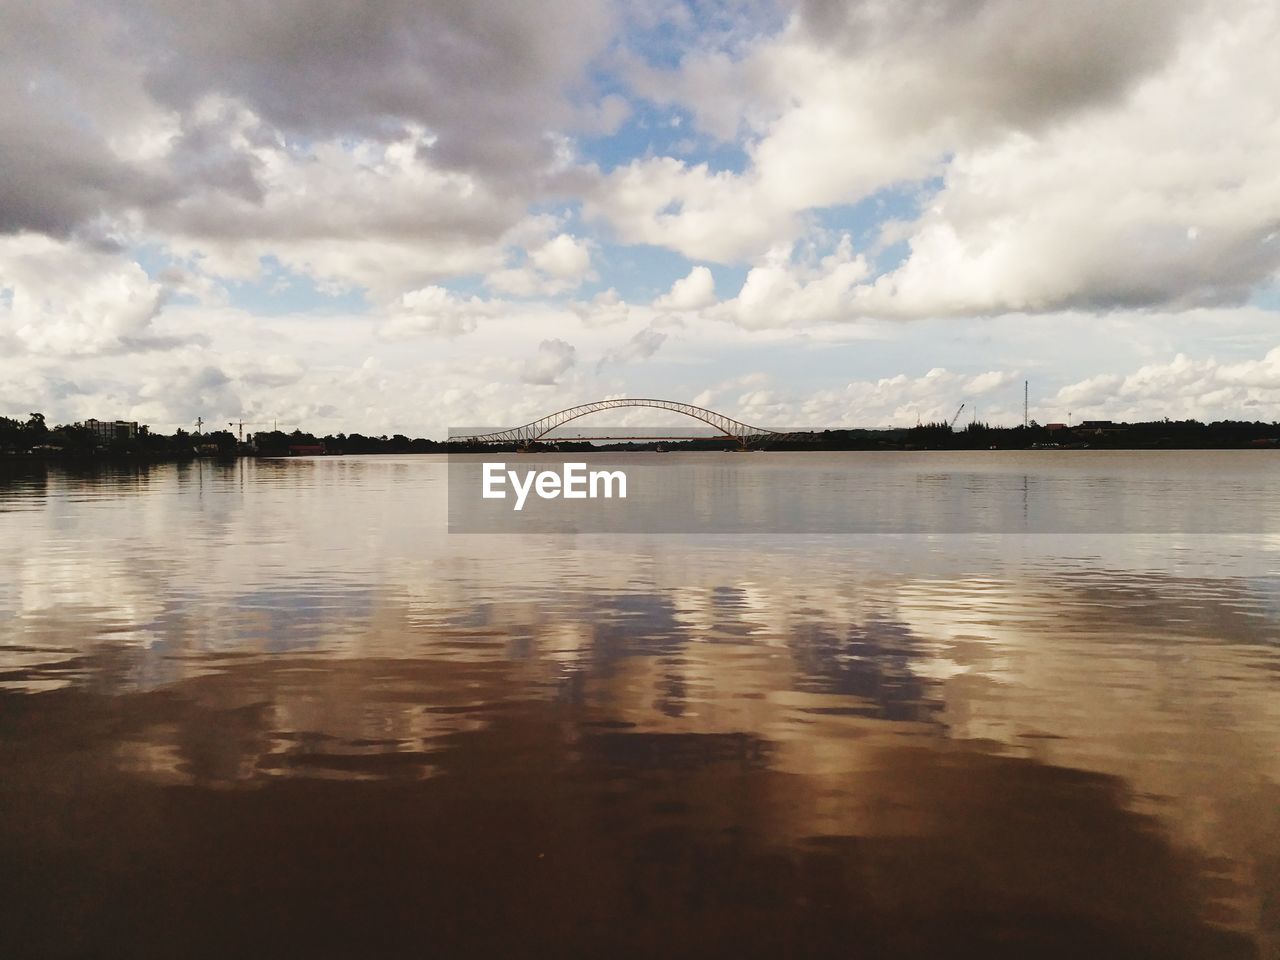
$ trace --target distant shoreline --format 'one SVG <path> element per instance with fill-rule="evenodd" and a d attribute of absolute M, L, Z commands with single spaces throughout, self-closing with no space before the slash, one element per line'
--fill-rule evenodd
<path fill-rule="evenodd" d="M 0 453 L 0 464 L 119 465 L 188 464 L 199 462 L 231 463 L 243 460 L 298 460 L 406 456 L 447 457 L 451 455 L 521 455 L 534 453 L 601 454 L 685 453 L 745 453 L 760 452 L 793 454 L 824 453 L 1057 453 L 1156 452 L 1179 453 L 1224 451 L 1280 452 L 1280 443 L 1226 446 L 1113 446 L 1103 447 L 1081 446 L 968 448 L 960 447 L 839 447 L 817 445 L 743 449 L 728 447 L 716 448 L 676 446 L 660 451 L 651 446 L 629 445 L 573 446 L 541 445 L 531 448 L 519 449 L 511 446 L 465 447 L 424 451 L 329 451 L 311 454 L 236 453 L 225 456 L 154 456 L 104 453 L 92 455 L 52 453 Z"/>
<path fill-rule="evenodd" d="M 744 450 L 736 438 L 662 438 L 588 442 L 567 436 L 528 444 L 476 445 L 396 435 L 330 434 L 320 436 L 302 431 L 262 431 L 242 437 L 227 430 L 166 435 L 150 432 L 145 425 L 125 424 L 131 431 L 107 441 L 77 425 L 46 427 L 42 416 L 35 414 L 25 423 L 0 417 L 0 461 L 121 462 L 185 462 L 197 459 L 230 460 L 245 456 L 263 457 L 477 453 L 512 453 L 522 449 L 567 453 L 686 452 Z M 1104 420 L 1072 425 L 1056 423 L 999 428 L 975 421 L 958 430 L 943 421 L 901 428 L 801 430 L 772 433 L 750 439 L 745 449 L 777 451 L 835 451 L 1184 450 L 1280 449 L 1280 422 L 1166 420 L 1132 423 Z"/>

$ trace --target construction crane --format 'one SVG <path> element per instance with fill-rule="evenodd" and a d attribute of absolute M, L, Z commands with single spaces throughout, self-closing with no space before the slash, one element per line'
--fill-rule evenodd
<path fill-rule="evenodd" d="M 949 426 L 952 430 L 965 406 L 965 403 L 962 402 L 957 410 L 955 414 L 950 422 Z"/>
<path fill-rule="evenodd" d="M 268 421 L 254 422 L 248 422 L 240 420 L 238 421 L 232 421 L 228 422 L 229 428 L 236 428 L 238 441 L 243 443 L 243 427 L 247 425 L 250 426 L 266 426 Z M 274 420 L 269 422 L 272 426 L 273 431 L 277 429 L 276 426 L 277 421 Z"/>

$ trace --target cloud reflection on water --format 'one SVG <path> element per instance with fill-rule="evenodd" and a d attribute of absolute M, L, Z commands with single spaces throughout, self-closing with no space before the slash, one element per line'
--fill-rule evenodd
<path fill-rule="evenodd" d="M 752 897 L 750 870 L 774 871 L 790 897 L 810 882 L 862 904 L 853 912 L 892 944 L 911 888 L 940 930 L 971 906 L 999 913 L 1076 910 L 1119 942 L 1150 943 L 1155 924 L 1180 933 L 1168 956 L 1216 940 L 1208 921 L 1275 943 L 1274 891 L 1280 801 L 1277 578 L 1263 576 L 1275 545 L 1261 538 L 644 538 L 444 536 L 440 463 L 428 459 L 151 468 L 117 481 L 48 474 L 39 483 L 0 487 L 12 547 L 0 560 L 0 608 L 8 622 L 0 654 L 5 763 L 22 789 L 47 799 L 68 764 L 92 796 L 189 797 L 164 790 L 252 791 L 264 798 L 217 813 L 227 829 L 279 828 L 285 783 L 378 787 L 393 830 L 410 795 L 497 857 L 463 787 L 522 793 L 543 810 L 520 813 L 521 829 L 579 843 L 584 871 L 592 851 L 619 856 L 616 896 L 666 899 L 664 869 L 695 870 L 675 883 L 691 897 L 709 863 L 747 874 L 712 898 Z M 6 790 L 8 813 L 52 825 L 71 811 L 35 812 Z M 186 799 L 163 814 L 165 829 L 193 830 Z M 465 869 L 452 859 L 423 856 L 438 868 Z"/>

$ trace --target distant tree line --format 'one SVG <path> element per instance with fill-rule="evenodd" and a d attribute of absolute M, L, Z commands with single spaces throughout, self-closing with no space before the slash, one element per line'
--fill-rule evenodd
<path fill-rule="evenodd" d="M 1129 423 L 1101 421 L 1088 422 L 1096 425 L 1043 425 L 1031 420 L 1028 426 L 999 427 L 978 421 L 955 430 L 945 422 L 919 424 L 912 427 L 875 430 L 844 429 L 820 431 L 801 438 L 785 439 L 771 445 L 775 449 L 940 449 L 963 450 L 1047 448 L 1132 449 L 1201 449 L 1265 447 L 1280 444 L 1280 422 L 1165 420 Z"/>
<path fill-rule="evenodd" d="M 259 432 L 253 435 L 251 442 L 259 456 L 287 456 L 294 448 L 323 447 L 326 454 L 398 454 L 443 452 L 448 448 L 445 443 L 419 438 L 412 439 L 402 434 L 375 436 L 339 433 L 320 436 L 299 430 L 287 433 L 282 431 Z"/>
<path fill-rule="evenodd" d="M 944 422 L 889 429 L 839 429 L 787 435 L 767 442 L 766 448 L 781 450 L 857 450 L 1082 448 L 1099 449 L 1194 449 L 1280 447 L 1280 422 L 1165 420 L 1136 423 L 1089 422 L 1069 427 L 1060 424 L 998 427 L 975 421 L 956 431 Z M 230 458 L 238 455 L 279 456 L 320 453 L 336 455 L 439 453 L 466 447 L 401 434 L 370 436 L 357 433 L 316 435 L 302 430 L 253 433 L 245 444 L 228 430 L 194 433 L 179 429 L 170 435 L 140 431 L 135 437 L 103 440 L 84 427 L 73 425 L 48 426 L 42 413 L 31 413 L 24 417 L 0 417 L 0 455 L 82 458 L 114 457 L 153 460 L 180 460 L 203 456 Z M 568 451 L 609 450 L 723 450 L 738 446 L 733 440 L 705 438 L 673 441 L 635 441 L 610 444 L 563 441 L 538 443 L 538 448 Z"/>
<path fill-rule="evenodd" d="M 85 427 L 69 424 L 49 427 L 42 413 L 31 413 L 25 419 L 0 416 L 0 455 L 10 454 L 56 456 L 75 458 L 110 457 L 135 457 L 154 460 L 187 459 L 205 453 L 212 455 L 234 456 L 237 451 L 237 438 L 228 431 L 217 431 L 201 434 L 190 433 L 181 429 L 170 435 L 142 431 L 130 438 L 117 437 L 104 440 Z"/>
<path fill-rule="evenodd" d="M 977 421 L 955 430 L 946 422 L 925 423 L 910 427 L 879 429 L 834 429 L 781 435 L 763 442 L 763 448 L 777 450 L 966 450 L 1047 448 L 1084 449 L 1200 449 L 1268 447 L 1280 445 L 1280 423 L 1275 422 L 1168 420 L 1130 423 L 1103 421 L 1101 425 L 1042 425 L 1032 420 L 1028 426 L 1000 427 Z M 685 441 L 646 441 L 605 444 L 568 441 L 540 443 L 535 447 L 563 450 L 668 450 L 733 449 L 739 445 L 731 439 L 697 439 Z"/>
<path fill-rule="evenodd" d="M 111 457 L 135 457 L 154 460 L 189 459 L 199 456 L 232 457 L 239 455 L 286 456 L 306 448 L 321 448 L 328 454 L 430 453 L 446 450 L 446 444 L 427 439 L 413 439 L 401 434 L 390 436 L 366 436 L 358 433 L 317 435 L 302 431 L 267 431 L 251 434 L 243 443 L 229 430 L 219 430 L 200 433 L 178 429 L 171 435 L 141 430 L 135 437 L 102 439 L 86 428 L 72 424 L 49 427 L 43 414 L 32 413 L 24 417 L 0 417 L 0 455 L 58 456 L 74 458 Z"/>

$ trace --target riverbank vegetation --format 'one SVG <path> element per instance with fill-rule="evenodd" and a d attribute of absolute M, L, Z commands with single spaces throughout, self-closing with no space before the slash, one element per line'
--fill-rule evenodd
<path fill-rule="evenodd" d="M 758 445 L 769 450 L 964 450 L 1017 449 L 1227 449 L 1280 447 L 1280 422 L 1226 420 L 1209 423 L 1167 420 L 1132 423 L 1091 421 L 1075 426 L 1059 424 L 999 427 L 975 421 L 958 430 L 945 423 L 922 424 L 905 428 L 806 431 L 779 435 Z M 124 458 L 158 461 L 208 457 L 441 453 L 469 448 L 460 445 L 399 434 L 375 436 L 343 433 L 320 435 L 299 430 L 258 432 L 241 440 L 229 431 L 156 433 L 142 428 L 133 437 L 104 440 L 88 429 L 74 424 L 50 426 L 39 412 L 22 417 L 0 417 L 0 456 L 79 459 Z M 536 448 L 569 451 L 610 450 L 720 450 L 740 447 L 733 439 L 700 439 L 606 443 L 565 440 L 539 443 Z M 496 451 L 502 447 L 475 448 Z"/>

